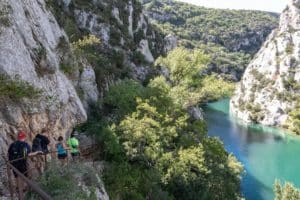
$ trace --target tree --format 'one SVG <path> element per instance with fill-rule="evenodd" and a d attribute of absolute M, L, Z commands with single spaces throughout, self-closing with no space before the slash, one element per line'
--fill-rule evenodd
<path fill-rule="evenodd" d="M 275 196 L 275 200 L 299 200 L 300 198 L 300 190 L 293 185 L 293 184 L 286 182 L 284 186 L 281 186 L 281 185 L 278 180 L 275 181 L 274 190 Z"/>

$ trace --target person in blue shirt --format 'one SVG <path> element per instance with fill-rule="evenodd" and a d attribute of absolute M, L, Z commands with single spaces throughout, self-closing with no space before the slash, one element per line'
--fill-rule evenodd
<path fill-rule="evenodd" d="M 64 142 L 64 140 L 62 136 L 59 136 L 58 141 L 58 143 L 56 145 L 57 156 L 60 161 L 65 164 L 66 159 L 68 156 L 67 152 L 67 148 Z"/>

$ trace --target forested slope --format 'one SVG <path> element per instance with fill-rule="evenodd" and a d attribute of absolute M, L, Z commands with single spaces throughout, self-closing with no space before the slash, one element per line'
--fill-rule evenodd
<path fill-rule="evenodd" d="M 238 81 L 243 73 L 245 68 L 272 30 L 278 26 L 278 14 L 258 11 L 236 10 L 212 9 L 174 1 L 162 0 L 144 0 L 143 4 L 147 14 L 152 21 L 166 34 L 173 34 L 177 36 L 179 45 L 189 48 L 201 48 L 213 58 L 209 66 L 210 70 L 217 73 L 230 80 Z"/>

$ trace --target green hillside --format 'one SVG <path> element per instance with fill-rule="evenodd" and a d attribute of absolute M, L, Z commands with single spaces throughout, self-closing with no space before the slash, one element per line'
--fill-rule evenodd
<path fill-rule="evenodd" d="M 206 53 L 210 54 L 213 60 L 210 66 L 211 71 L 215 72 L 230 80 L 236 81 L 240 79 L 243 72 L 250 60 L 260 47 L 272 30 L 278 26 L 278 14 L 258 11 L 234 10 L 214 9 L 206 8 L 184 3 L 165 0 L 154 0 L 150 1 L 144 1 L 143 4 L 149 18 L 166 34 L 174 34 L 177 36 L 179 45 L 188 48 L 199 48 L 204 49 Z"/>

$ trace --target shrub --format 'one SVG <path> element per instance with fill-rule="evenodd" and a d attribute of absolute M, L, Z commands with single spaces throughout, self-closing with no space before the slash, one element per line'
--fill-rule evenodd
<path fill-rule="evenodd" d="M 135 81 L 131 80 L 123 80 L 115 85 L 111 86 L 108 93 L 104 99 L 104 103 L 116 109 L 116 114 L 120 117 L 122 117 L 129 113 L 133 112 L 137 106 L 136 102 L 136 98 L 142 98 L 146 96 L 146 90 L 142 85 Z"/>
<path fill-rule="evenodd" d="M 146 63 L 145 57 L 139 50 L 135 50 L 133 53 L 132 57 L 132 61 L 135 63 L 140 64 Z"/>
<path fill-rule="evenodd" d="M 295 187 L 293 184 L 286 182 L 282 187 L 278 180 L 276 180 L 274 186 L 275 200 L 296 200 L 300 199 L 300 189 Z"/>
<path fill-rule="evenodd" d="M 292 54 L 294 50 L 294 46 L 293 42 L 289 42 L 286 47 L 285 50 L 286 53 L 288 54 Z"/>
<path fill-rule="evenodd" d="M 63 167 L 61 165 L 63 164 L 54 161 L 50 164 L 46 170 L 41 176 L 37 178 L 37 181 L 43 190 L 47 192 L 53 199 L 64 199 L 68 200 L 69 199 L 84 200 L 88 199 L 89 200 L 96 200 L 95 187 L 102 187 L 102 184 L 98 181 L 97 176 L 97 172 L 92 168 L 84 165 L 80 163 L 73 163 Z M 32 192 L 27 192 L 27 199 L 40 199 Z M 80 182 L 87 187 L 85 189 L 78 183 Z"/>
<path fill-rule="evenodd" d="M 9 27 L 11 25 L 11 21 L 10 20 L 9 15 L 12 9 L 9 5 L 6 5 L 2 7 L 0 11 L 0 26 L 2 25 L 6 27 Z"/>
<path fill-rule="evenodd" d="M 14 101 L 18 101 L 22 99 L 23 98 L 35 99 L 41 96 L 42 92 L 42 90 L 36 88 L 27 82 L 20 79 L 21 78 L 15 77 L 14 80 L 13 80 L 7 76 L 2 74 L 0 74 L 0 99 L 9 99 Z"/>

